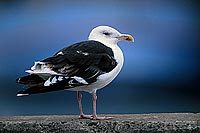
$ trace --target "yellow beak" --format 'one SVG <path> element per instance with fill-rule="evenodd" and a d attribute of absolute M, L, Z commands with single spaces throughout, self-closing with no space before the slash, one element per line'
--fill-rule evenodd
<path fill-rule="evenodd" d="M 122 34 L 118 37 L 116 37 L 120 40 L 124 40 L 132 42 L 134 42 L 134 38 L 130 35 L 128 34 Z"/>

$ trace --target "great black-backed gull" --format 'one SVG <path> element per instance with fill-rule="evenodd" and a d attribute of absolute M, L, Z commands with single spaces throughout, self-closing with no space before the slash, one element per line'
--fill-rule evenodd
<path fill-rule="evenodd" d="M 16 79 L 17 83 L 28 85 L 28 89 L 18 92 L 16 96 L 23 96 L 32 94 L 41 93 L 60 90 L 66 90 L 77 91 L 77 97 L 79 106 L 80 114 L 80 118 L 101 119 L 108 119 L 111 117 L 97 117 L 96 110 L 96 99 L 97 101 L 96 91 L 106 86 L 117 76 L 121 69 L 123 65 L 124 59 L 123 54 L 121 50 L 117 44 L 119 41 L 124 40 L 133 42 L 134 40 L 132 36 L 127 34 L 122 34 L 113 28 L 106 26 L 99 26 L 94 28 L 89 35 L 89 40 L 76 43 L 68 47 L 64 48 L 59 51 L 53 56 L 37 62 L 30 68 L 32 69 L 26 71 L 29 75 Z M 88 92 L 92 94 L 93 114 L 89 116 L 83 114 L 81 101 L 82 97 L 81 91 Z"/>

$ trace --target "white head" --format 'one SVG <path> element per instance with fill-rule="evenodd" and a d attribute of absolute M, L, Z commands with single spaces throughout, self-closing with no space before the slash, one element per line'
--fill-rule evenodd
<path fill-rule="evenodd" d="M 119 41 L 124 40 L 134 42 L 134 38 L 130 35 L 126 34 L 122 34 L 115 29 L 111 27 L 107 26 L 99 26 L 95 28 L 90 32 L 89 39 L 89 40 L 93 40 L 98 41 L 104 44 L 110 44 L 108 45 L 112 44 L 116 45 Z"/>

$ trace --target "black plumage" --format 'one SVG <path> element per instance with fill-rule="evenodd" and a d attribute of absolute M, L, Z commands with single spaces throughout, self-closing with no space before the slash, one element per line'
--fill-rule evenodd
<path fill-rule="evenodd" d="M 26 91 L 21 91 L 17 94 L 31 94 L 40 93 L 59 90 L 86 85 L 86 84 L 75 78 L 79 77 L 85 81 L 89 84 L 96 82 L 98 76 L 102 74 L 107 73 L 113 70 L 117 65 L 112 49 L 97 41 L 93 41 L 91 40 L 89 41 L 85 41 L 77 43 L 68 47 L 64 48 L 51 57 L 45 59 L 40 62 L 44 63 L 44 64 L 39 64 L 35 65 L 36 69 L 41 69 L 43 65 L 44 65 L 53 71 L 57 74 L 46 77 L 43 76 L 38 74 L 38 75 L 33 74 L 17 79 L 17 82 L 20 83 L 28 85 L 29 87 Z M 44 85 L 47 80 L 50 80 L 47 82 L 51 82 L 51 81 L 55 76 L 54 82 L 56 83 L 49 84 L 49 86 Z M 58 80 L 59 76 L 63 80 Z M 57 79 L 56 81 L 56 77 L 57 75 Z"/>

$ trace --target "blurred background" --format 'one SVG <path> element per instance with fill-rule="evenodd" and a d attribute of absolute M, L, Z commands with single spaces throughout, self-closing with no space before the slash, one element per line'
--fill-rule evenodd
<path fill-rule="evenodd" d="M 200 2 L 193 0 L 170 0 L 166 1 L 156 0 L 128 0 L 124 1 L 120 0 L 83 1 L 57 1 L 53 0 L 45 1 L 37 1 L 23 0 L 19 1 L 5 0 L 1 0 L 0 3 L 0 115 L 39 115 L 62 114 L 78 114 L 79 112 L 75 92 L 65 91 L 60 91 L 22 97 L 16 97 L 16 93 L 26 87 L 15 83 L 15 79 L 26 74 L 24 71 L 28 69 L 33 65 L 34 61 L 38 61 L 54 54 L 62 48 L 83 40 L 87 40 L 89 32 L 95 27 L 99 25 L 108 25 L 113 27 L 123 33 L 128 33 L 135 37 L 135 41 L 133 44 L 128 42 L 120 42 L 119 45 L 124 52 L 125 60 L 124 67 L 116 79 L 109 85 L 105 88 L 97 92 L 98 98 L 97 109 L 97 113 L 147 113 L 170 112 L 200 112 L 200 13 Z M 83 109 L 86 114 L 92 113 L 91 95 L 87 93 L 83 93 Z"/>

